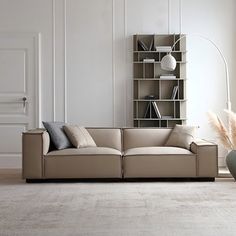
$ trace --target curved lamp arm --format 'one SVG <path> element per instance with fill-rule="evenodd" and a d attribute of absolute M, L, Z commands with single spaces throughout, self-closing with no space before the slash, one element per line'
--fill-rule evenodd
<path fill-rule="evenodd" d="M 229 79 L 229 75 L 227 62 L 224 56 L 218 46 L 210 39 L 202 35 L 196 34 L 188 34 L 188 36 L 197 36 L 209 42 L 216 48 L 220 55 L 224 63 L 226 78 L 227 97 L 227 109 L 231 111 L 230 91 Z M 171 56 L 171 52 L 172 52 L 176 44 L 182 39 L 187 37 L 187 35 L 183 35 L 185 36 L 182 36 L 175 42 L 171 48 L 171 50 L 168 55 L 165 56 L 165 57 L 169 55 L 169 56 L 174 57 L 170 59 L 173 60 L 173 58 L 175 57 Z M 166 63 L 169 60 L 165 60 L 163 56 L 161 64 L 162 63 Z M 174 64 L 176 65 L 176 60 L 174 59 L 175 60 Z"/>

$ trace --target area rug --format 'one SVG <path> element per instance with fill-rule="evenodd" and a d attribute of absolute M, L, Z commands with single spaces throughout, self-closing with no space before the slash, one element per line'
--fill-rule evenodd
<path fill-rule="evenodd" d="M 43 235 L 54 236 L 66 235 L 71 236 L 81 235 L 102 236 L 157 236 L 189 236 L 193 235 L 216 236 L 236 235 L 236 183 L 231 179 L 218 179 L 214 182 L 116 182 L 80 182 L 58 183 L 43 183 L 27 184 L 17 175 L 8 177 L 0 176 L 0 236 L 39 236 Z"/>

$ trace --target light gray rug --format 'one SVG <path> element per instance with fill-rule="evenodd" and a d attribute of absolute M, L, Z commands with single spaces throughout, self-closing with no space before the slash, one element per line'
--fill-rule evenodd
<path fill-rule="evenodd" d="M 231 179 L 228 180 L 224 179 L 213 182 L 178 182 L 102 183 L 57 183 L 27 184 L 20 180 L 18 175 L 0 175 L 0 235 L 19 236 L 31 236 L 45 235 L 52 236 L 69 235 L 74 236 L 79 235 L 108 236 L 151 236 L 155 235 L 166 236 L 189 236 L 194 235 L 219 236 L 236 235 L 236 183 Z"/>

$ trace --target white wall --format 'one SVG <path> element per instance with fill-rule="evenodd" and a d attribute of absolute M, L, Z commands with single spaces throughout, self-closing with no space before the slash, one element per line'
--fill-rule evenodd
<path fill-rule="evenodd" d="M 233 109 L 236 110 L 236 95 L 232 90 L 236 86 L 235 73 L 236 29 L 233 24 L 236 20 L 236 2 L 231 0 L 146 0 L 14 0 L 0 0 L 0 32 L 41 32 L 42 38 L 42 120 L 65 120 L 87 126 L 116 126 L 120 127 L 132 125 L 132 35 L 138 33 L 195 33 L 202 34 L 212 39 L 222 50 L 229 64 Z M 205 112 L 210 108 L 220 114 L 225 106 L 226 99 L 223 63 L 216 51 L 208 42 L 194 37 L 188 37 L 188 122 L 200 126 L 200 135 L 213 139 L 212 133 L 207 123 Z"/>

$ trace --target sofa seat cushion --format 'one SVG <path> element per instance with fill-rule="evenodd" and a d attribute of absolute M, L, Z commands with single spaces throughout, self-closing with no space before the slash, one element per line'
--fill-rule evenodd
<path fill-rule="evenodd" d="M 74 148 L 70 148 L 61 150 L 57 150 L 49 152 L 46 156 L 71 156 L 88 155 L 121 155 L 121 152 L 117 150 L 112 148 L 102 147 L 88 147 L 84 148 L 79 148 L 81 149 Z"/>
<path fill-rule="evenodd" d="M 112 148 L 102 147 L 87 147 L 85 148 L 79 148 L 81 149 L 73 148 L 67 149 L 49 152 L 44 159 L 44 177 L 47 178 L 96 178 L 122 178 L 121 161 L 122 161 L 121 152 L 117 150 Z"/>
<path fill-rule="evenodd" d="M 186 149 L 173 147 L 141 147 L 129 149 L 124 153 L 123 164 L 124 178 L 148 178 L 171 177 L 196 177 L 196 155 Z"/>
<path fill-rule="evenodd" d="M 124 156 L 142 155 L 194 155 L 193 153 L 188 150 L 183 148 L 173 147 L 140 147 L 136 148 L 132 148 L 125 151 Z"/>

